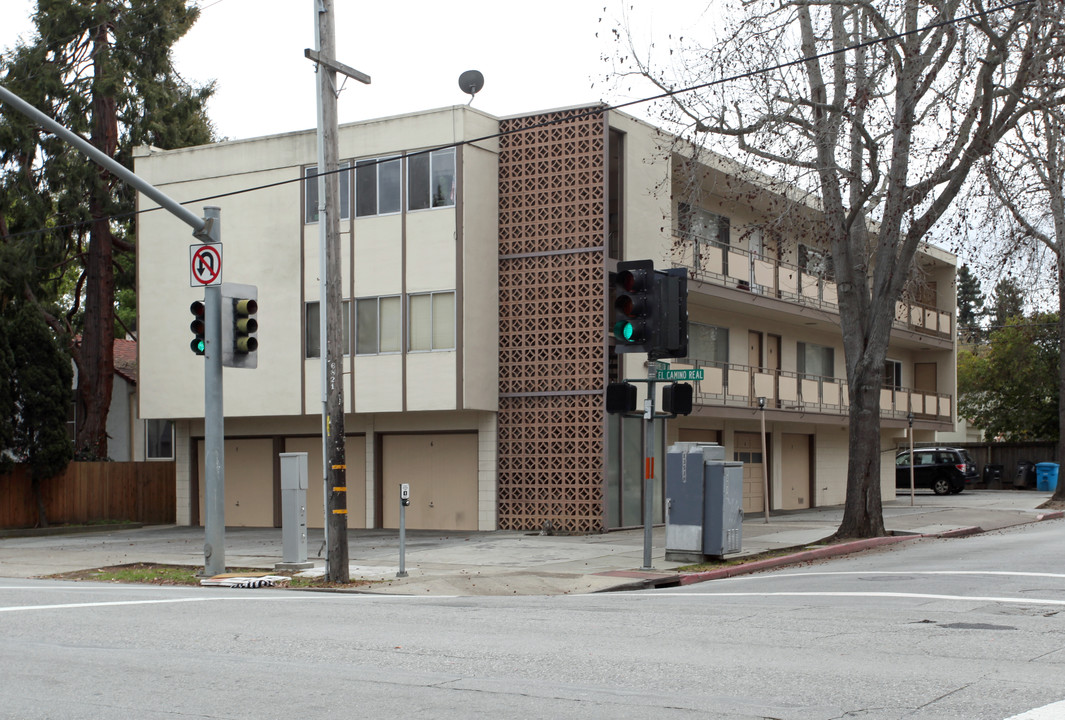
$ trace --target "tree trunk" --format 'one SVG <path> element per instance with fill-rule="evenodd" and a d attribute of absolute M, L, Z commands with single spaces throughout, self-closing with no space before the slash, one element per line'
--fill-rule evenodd
<path fill-rule="evenodd" d="M 849 430 L 849 447 L 847 489 L 844 517 L 835 536 L 843 538 L 879 537 L 885 534 L 882 511 L 880 467 L 880 453 L 879 382 L 871 382 L 864 378 L 857 378 L 858 384 L 852 380 L 850 387 Z"/>
<path fill-rule="evenodd" d="M 78 417 L 76 451 L 79 456 L 96 459 L 108 458 L 107 420 L 113 385 L 114 298 L 113 239 L 107 214 L 106 201 L 113 178 L 101 168 L 89 205 L 92 221 L 86 264 L 84 328 L 78 364 Z M 118 134 L 115 98 L 100 91 L 109 51 L 106 22 L 100 22 L 94 44 L 93 129 L 91 140 L 93 145 L 110 157 L 114 157 L 117 149 Z"/>

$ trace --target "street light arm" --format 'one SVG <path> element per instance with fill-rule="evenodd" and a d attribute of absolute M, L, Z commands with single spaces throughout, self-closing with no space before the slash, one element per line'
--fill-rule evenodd
<path fill-rule="evenodd" d="M 75 147 L 91 160 L 153 200 L 192 228 L 194 236 L 203 242 L 217 242 L 212 222 L 199 217 L 168 196 L 98 149 L 77 134 L 66 128 L 4 87 L 0 86 L 0 100 L 15 110 Z"/>

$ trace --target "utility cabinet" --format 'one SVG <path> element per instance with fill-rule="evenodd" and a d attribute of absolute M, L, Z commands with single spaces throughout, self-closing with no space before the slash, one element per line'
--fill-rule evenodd
<path fill-rule="evenodd" d="M 730 553 L 740 552 L 742 548 L 742 463 L 725 460 L 724 448 L 714 443 L 681 442 L 668 447 L 666 461 L 666 560 L 673 562 L 701 562 L 708 557 L 721 558 Z"/>
<path fill-rule="evenodd" d="M 307 452 L 280 453 L 283 556 L 283 562 L 277 565 L 278 569 L 297 569 L 313 567 L 313 563 L 307 561 L 307 517 L 306 498 L 308 483 L 308 473 Z"/>

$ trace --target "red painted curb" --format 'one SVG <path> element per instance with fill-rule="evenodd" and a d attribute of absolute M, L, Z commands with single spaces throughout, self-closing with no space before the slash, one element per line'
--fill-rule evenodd
<path fill-rule="evenodd" d="M 1060 519 L 1065 517 L 1065 512 L 1061 511 L 1052 511 L 1052 512 L 1041 514 L 1037 516 L 1037 521 L 1049 520 L 1052 519 Z"/>
<path fill-rule="evenodd" d="M 747 574 L 783 566 L 854 553 L 872 548 L 925 537 L 921 535 L 900 535 L 858 540 L 800 552 L 789 555 L 708 571 L 680 575 L 680 584 L 684 585 Z"/>

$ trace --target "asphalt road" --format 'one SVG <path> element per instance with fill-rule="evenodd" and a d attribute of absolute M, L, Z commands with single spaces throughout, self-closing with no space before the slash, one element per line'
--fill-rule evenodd
<path fill-rule="evenodd" d="M 550 597 L 398 597 L 287 591 L 125 586 L 0 579 L 0 718 L 317 718 L 321 717 L 536 718 L 916 718 L 998 720 L 1045 708 L 1022 717 L 1043 720 L 1065 717 L 1065 689 L 1065 521 L 1056 520 L 973 537 L 918 543 L 804 567 L 662 591 Z"/>

